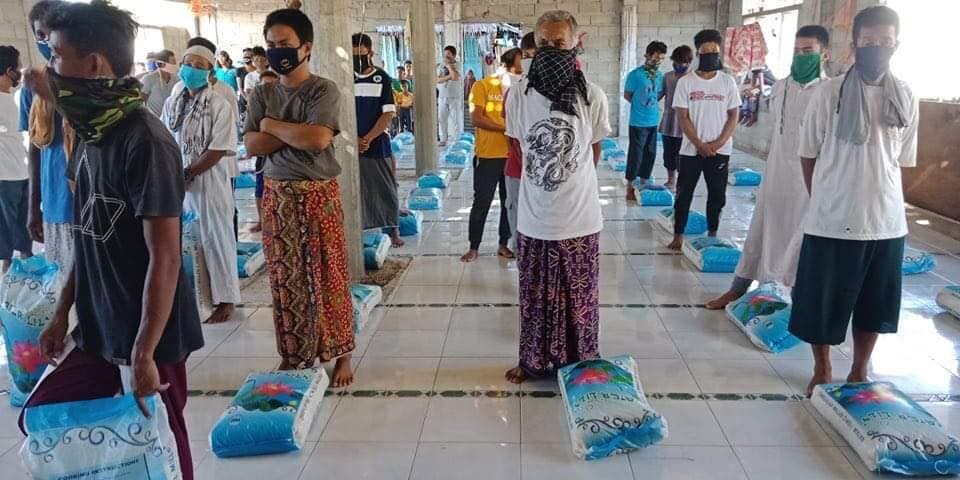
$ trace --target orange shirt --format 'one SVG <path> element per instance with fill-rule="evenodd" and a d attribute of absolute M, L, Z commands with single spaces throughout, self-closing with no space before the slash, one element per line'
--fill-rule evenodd
<path fill-rule="evenodd" d="M 505 126 L 505 120 L 503 114 L 503 102 L 504 98 L 501 80 L 496 77 L 487 77 L 482 80 L 476 82 L 471 90 L 469 102 L 471 113 L 476 109 L 482 109 L 486 114 L 487 119 L 501 126 Z M 476 132 L 476 154 L 478 158 L 497 159 L 505 159 L 508 155 L 508 141 L 504 131 L 491 131 L 477 127 Z"/>

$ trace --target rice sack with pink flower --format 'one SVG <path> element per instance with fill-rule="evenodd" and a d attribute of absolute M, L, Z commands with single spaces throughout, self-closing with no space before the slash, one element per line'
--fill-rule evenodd
<path fill-rule="evenodd" d="M 654 411 L 647 400 L 637 376 L 637 365 L 632 357 L 625 355 L 602 359 L 586 360 L 561 368 L 558 372 L 558 379 L 567 416 L 570 435 L 574 454 L 580 459 L 595 460 L 645 447 L 660 442 L 668 436 L 667 421 Z"/>
<path fill-rule="evenodd" d="M 53 317 L 61 285 L 58 266 L 41 256 L 35 256 L 25 260 L 14 259 L 8 272 L 0 281 L 0 323 L 2 327 L 11 383 L 9 400 L 11 405 L 18 407 L 22 406 L 44 372 L 46 364 L 41 357 L 38 339 L 44 329 Z"/>
<path fill-rule="evenodd" d="M 229 406 L 212 429 L 209 437 L 210 447 L 214 454 L 221 458 L 250 456 L 280 453 L 298 450 L 303 446 L 312 424 L 319 411 L 329 380 L 325 370 L 321 368 L 304 370 L 255 373 L 249 375 Z"/>

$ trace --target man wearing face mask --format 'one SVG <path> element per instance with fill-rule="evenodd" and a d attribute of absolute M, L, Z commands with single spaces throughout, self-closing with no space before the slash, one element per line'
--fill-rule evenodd
<path fill-rule="evenodd" d="M 708 193 L 707 204 L 708 235 L 716 237 L 725 201 L 729 162 L 733 147 L 733 136 L 737 123 L 741 101 L 738 88 L 732 76 L 722 72 L 721 53 L 722 34 L 715 30 L 703 30 L 696 35 L 694 41 L 698 52 L 699 66 L 693 74 L 684 76 L 678 81 L 673 103 L 683 134 L 679 163 L 679 174 L 675 207 L 674 239 L 667 247 L 674 250 L 680 250 L 694 192 L 702 174 L 706 181 Z"/>
<path fill-rule="evenodd" d="M 693 51 L 688 45 L 683 45 L 674 49 L 671 55 L 672 69 L 664 75 L 664 108 L 663 117 L 659 126 L 659 132 L 662 136 L 663 150 L 663 161 L 668 173 L 668 177 L 664 186 L 671 190 L 675 190 L 676 184 L 676 177 L 683 134 L 675 111 L 672 107 L 677 84 L 680 78 L 687 74 L 689 66 L 693 59 Z"/>
<path fill-rule="evenodd" d="M 504 374 L 509 382 L 520 383 L 530 378 L 554 376 L 557 369 L 571 363 L 599 357 L 599 234 L 603 227 L 596 168 L 600 153 L 599 142 L 610 133 L 606 95 L 597 85 L 590 83 L 575 65 L 577 21 L 568 11 L 549 11 L 537 20 L 536 35 L 540 48 L 526 76 L 513 86 L 507 100 L 506 134 L 523 157 L 518 213 L 517 253 L 519 276 L 520 329 L 519 364 Z"/>
<path fill-rule="evenodd" d="M 890 72 L 889 62 L 898 45 L 899 18 L 896 12 L 884 5 L 861 10 L 854 19 L 852 34 L 856 60 L 853 68 L 841 77 L 827 81 L 815 91 L 803 119 L 800 134 L 799 156 L 810 201 L 805 219 L 789 331 L 812 346 L 816 366 L 806 394 L 810 395 L 816 385 L 834 381 L 829 346 L 843 344 L 852 316 L 853 344 L 853 365 L 845 380 L 851 383 L 868 381 L 868 368 L 873 349 L 880 333 L 896 333 L 900 315 L 904 240 L 908 232 L 900 169 L 916 166 L 919 103 L 907 84 Z"/>
<path fill-rule="evenodd" d="M 462 128 L 462 118 L 455 113 L 459 111 L 458 105 L 462 105 L 464 84 L 457 56 L 457 48 L 449 45 L 443 49 L 443 63 L 439 68 L 437 81 L 439 106 L 438 110 L 439 122 L 440 146 L 455 142 L 457 136 Z"/>
<path fill-rule="evenodd" d="M 817 87 L 827 79 L 822 66 L 829 58 L 829 34 L 823 26 L 809 25 L 798 29 L 795 40 L 793 61 L 790 76 L 774 84 L 770 101 L 770 121 L 775 122 L 770 150 L 750 226 L 733 282 L 729 290 L 718 298 L 707 303 L 706 309 L 719 310 L 745 294 L 754 280 L 761 282 L 776 282 L 789 287 L 793 287 L 800 247 L 799 227 L 807 210 L 809 196 L 803 183 L 803 176 L 798 156 L 800 122 Z"/>
<path fill-rule="evenodd" d="M 396 176 L 396 165 L 393 158 L 387 129 L 397 114 L 391 79 L 385 71 L 372 65 L 372 40 L 367 34 L 357 33 L 352 36 L 356 115 L 360 169 L 359 173 L 362 205 L 362 223 L 364 229 L 391 228 L 393 247 L 399 247 L 404 244 L 399 235 L 399 200 Z"/>
<path fill-rule="evenodd" d="M 273 11 L 268 17 L 263 30 L 271 69 L 280 75 L 280 81 L 261 85 L 254 89 L 249 100 L 244 139 L 249 155 L 265 157 L 262 231 L 265 253 L 274 299 L 273 310 L 278 348 L 282 361 L 280 368 L 286 370 L 313 367 L 318 359 L 322 362 L 337 360 L 330 386 L 343 387 L 353 382 L 351 355 L 355 346 L 352 321 L 353 317 L 340 190 L 337 178 L 342 171 L 335 154 L 334 137 L 339 134 L 340 92 L 335 82 L 310 74 L 309 60 L 314 36 L 313 24 L 305 14 L 294 8 Z"/>
<path fill-rule="evenodd" d="M 47 404 L 115 396 L 123 389 L 118 365 L 132 368 L 132 392 L 144 416 L 157 415 L 145 398 L 154 396 L 165 405 L 184 479 L 193 479 L 189 440 L 183 414 L 187 398 L 186 362 L 189 355 L 204 345 L 197 309 L 181 265 L 181 218 L 184 189 L 180 155 L 174 140 L 158 118 L 144 108 L 139 82 L 128 76 L 132 65 L 137 24 L 130 15 L 101 0 L 88 3 L 64 3 L 52 9 L 45 17 L 52 53 L 47 90 L 36 94 L 56 100 L 57 108 L 76 130 L 77 142 L 69 173 L 76 186 L 74 207 L 76 256 L 51 321 L 40 337 L 42 359 L 58 365 L 33 392 L 25 408 Z M 66 347 L 70 307 L 75 308 L 77 324 L 72 333 L 76 348 Z"/>
<path fill-rule="evenodd" d="M 23 259 L 32 256 L 32 241 L 27 230 L 28 175 L 25 161 L 27 153 L 23 145 L 23 138 L 18 129 L 18 111 L 12 92 L 20 85 L 21 75 L 20 53 L 13 46 L 0 46 L 0 275 L 6 272 L 10 264 L 14 250 L 18 251 Z"/>
<path fill-rule="evenodd" d="M 519 195 L 522 172 L 522 156 L 517 142 L 510 141 L 507 160 L 504 170 L 504 174 L 507 196 L 505 206 L 511 232 L 511 238 L 510 247 L 516 255 L 517 249 L 517 223 Z M 507 111 L 508 99 L 513 86 L 519 83 L 529 69 L 537 50 L 534 32 L 529 32 L 522 37 L 520 45 L 521 55 L 519 68 L 515 65 L 512 71 L 508 70 L 511 80 L 509 87 L 504 93 L 503 109 L 503 117 L 507 119 Z"/>
<path fill-rule="evenodd" d="M 45 88 L 47 81 L 45 69 L 31 69 L 24 73 L 24 86 L 20 93 L 20 131 L 29 132 L 30 141 L 28 171 L 30 177 L 28 221 L 28 229 L 33 240 L 44 244 L 44 253 L 47 259 L 57 263 L 63 272 L 68 271 L 73 257 L 73 196 L 66 177 L 67 163 L 64 123 L 62 117 L 52 102 L 33 94 L 39 88 Z M 29 18 L 38 49 L 44 59 L 48 61 L 52 54 L 48 41 L 47 30 L 42 21 L 48 12 L 63 2 L 56 0 L 41 0 L 32 7 Z"/>
<path fill-rule="evenodd" d="M 178 69 L 175 56 L 173 52 L 169 50 L 163 50 L 155 54 L 157 69 L 143 77 L 142 81 L 143 85 L 143 93 L 145 97 L 147 108 L 158 117 L 162 115 L 164 106 L 178 80 Z"/>
<path fill-rule="evenodd" d="M 659 103 L 664 95 L 664 74 L 658 70 L 666 54 L 668 48 L 663 42 L 653 41 L 646 47 L 645 64 L 628 73 L 624 90 L 624 99 L 631 104 L 628 158 L 625 176 L 627 181 L 627 201 L 637 201 L 634 182 L 639 175 L 641 188 L 647 183 L 651 175 L 656 156 L 657 136 L 657 127 L 660 122 L 660 110 Z"/>
<path fill-rule="evenodd" d="M 185 87 L 180 95 L 168 98 L 161 118 L 180 146 L 187 189 L 183 210 L 193 212 L 199 217 L 200 246 L 203 250 L 207 271 L 202 273 L 209 276 L 211 299 L 215 309 L 205 323 L 222 323 L 230 319 L 240 298 L 239 279 L 237 273 L 237 243 L 233 228 L 234 201 L 231 181 L 235 174 L 229 156 L 233 154 L 237 143 L 237 120 L 230 102 L 209 88 L 209 81 L 216 59 L 213 51 L 198 45 L 184 51 L 179 76 Z"/>

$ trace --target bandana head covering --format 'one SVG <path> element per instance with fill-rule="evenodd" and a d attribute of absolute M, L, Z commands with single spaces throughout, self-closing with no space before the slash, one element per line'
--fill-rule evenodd
<path fill-rule="evenodd" d="M 217 67 L 216 58 L 214 52 L 203 46 L 195 45 L 185 50 L 181 58 L 181 61 L 184 61 L 188 55 L 194 55 L 203 58 L 209 62 L 211 66 L 211 70 Z"/>
<path fill-rule="evenodd" d="M 582 97 L 584 104 L 589 105 L 586 80 L 582 71 L 576 69 L 575 62 L 577 54 L 575 50 L 565 50 L 552 47 L 542 47 L 534 58 L 527 75 L 528 83 L 527 92 L 532 88 L 551 101 L 551 111 L 557 111 L 578 117 L 575 106 L 578 100 L 578 96 Z"/>
<path fill-rule="evenodd" d="M 55 73 L 51 68 L 47 73 L 55 96 L 57 109 L 75 130 L 78 137 L 85 143 L 98 143 L 110 129 L 143 104 L 140 82 L 132 77 L 112 79 L 89 79 L 65 77 Z"/>

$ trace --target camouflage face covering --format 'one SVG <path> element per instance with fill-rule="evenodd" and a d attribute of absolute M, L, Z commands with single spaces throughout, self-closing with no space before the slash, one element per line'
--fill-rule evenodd
<path fill-rule="evenodd" d="M 98 143 L 110 129 L 143 103 L 141 96 L 141 85 L 139 81 L 131 77 L 116 79 L 87 79 L 63 77 L 48 69 L 48 75 L 56 101 L 57 109 L 68 121 L 82 141 L 86 143 Z"/>

